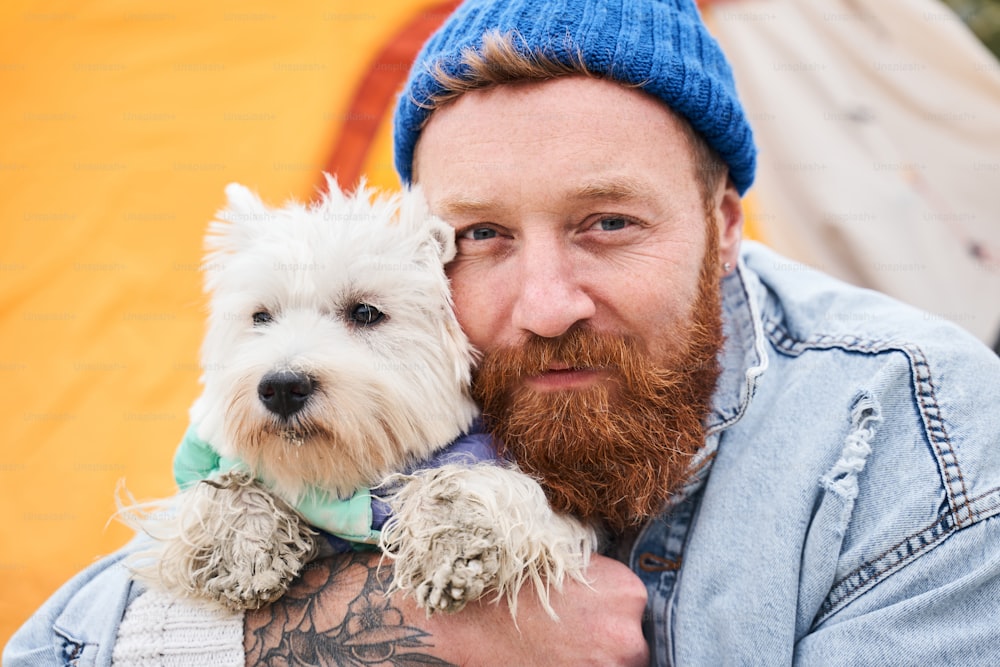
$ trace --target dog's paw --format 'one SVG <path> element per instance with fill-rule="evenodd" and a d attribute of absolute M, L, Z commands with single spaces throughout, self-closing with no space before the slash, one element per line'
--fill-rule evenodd
<path fill-rule="evenodd" d="M 512 613 L 516 613 L 517 594 L 526 581 L 532 582 L 547 613 L 556 616 L 549 603 L 549 587 L 559 588 L 567 575 L 580 580 L 596 542 L 593 531 L 573 519 L 553 514 L 538 483 L 514 468 L 489 464 L 468 466 L 448 465 L 399 478 L 404 482 L 390 500 L 392 515 L 382 530 L 381 547 L 394 563 L 394 577 L 391 589 L 413 594 L 417 603 L 427 611 L 459 611 L 468 602 L 490 593 L 508 600 Z"/>
<path fill-rule="evenodd" d="M 395 561 L 391 590 L 400 590 L 413 595 L 418 605 L 430 613 L 437 611 L 455 612 L 463 608 L 467 602 L 481 597 L 496 581 L 500 566 L 500 540 L 486 508 L 469 502 L 461 479 L 451 476 L 442 468 L 411 477 L 394 499 L 392 516 L 382 530 L 382 550 Z"/>
<path fill-rule="evenodd" d="M 401 581 L 417 582 L 413 591 L 418 605 L 429 611 L 458 612 L 469 602 L 479 598 L 495 583 L 499 570 L 500 556 L 497 536 L 478 527 L 463 523 L 460 519 L 451 523 L 453 527 L 443 539 L 433 540 L 422 560 L 397 561 L 396 577 Z"/>
<path fill-rule="evenodd" d="M 165 540 L 155 568 L 147 568 L 146 575 L 152 573 L 153 584 L 172 591 L 212 601 L 234 611 L 256 609 L 280 597 L 317 550 L 314 532 L 294 510 L 245 473 L 227 473 L 213 480 L 200 482 L 186 492 L 177 514 L 175 533 Z"/>

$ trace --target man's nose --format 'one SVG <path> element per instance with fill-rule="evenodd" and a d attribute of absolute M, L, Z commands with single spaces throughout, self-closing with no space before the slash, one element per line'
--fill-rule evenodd
<path fill-rule="evenodd" d="M 542 337 L 553 338 L 562 335 L 575 324 L 594 316 L 596 309 L 595 303 L 580 282 L 579 267 L 575 265 L 571 256 L 571 249 L 563 247 L 556 239 L 550 242 L 527 243 L 523 248 L 520 257 L 516 299 L 512 312 L 512 323 L 520 331 L 530 332 Z"/>

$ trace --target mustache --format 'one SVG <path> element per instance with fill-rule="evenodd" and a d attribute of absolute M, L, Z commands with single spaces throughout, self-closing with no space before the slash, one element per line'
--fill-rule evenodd
<path fill-rule="evenodd" d="M 634 337 L 616 333 L 595 331 L 584 327 L 575 327 L 558 338 L 545 338 L 530 333 L 519 345 L 493 349 L 486 352 L 473 373 L 473 396 L 482 406 L 486 397 L 510 396 L 521 391 L 528 391 L 523 385 L 524 379 L 543 374 L 555 368 L 566 369 L 587 369 L 604 371 L 613 379 L 621 394 L 641 396 L 661 396 L 678 390 L 693 369 L 650 364 L 644 345 Z"/>
<path fill-rule="evenodd" d="M 610 332 L 599 332 L 578 325 L 558 338 L 545 338 L 530 333 L 518 345 L 495 348 L 485 352 L 473 374 L 473 387 L 480 386 L 485 380 L 493 390 L 500 389 L 514 390 L 526 378 L 540 375 L 554 369 L 583 369 L 604 371 L 619 380 L 630 391 L 655 394 L 671 388 L 679 381 L 679 375 L 667 367 L 651 368 L 648 364 L 645 346 L 634 337 Z M 482 387 L 474 393 L 481 394 Z"/>

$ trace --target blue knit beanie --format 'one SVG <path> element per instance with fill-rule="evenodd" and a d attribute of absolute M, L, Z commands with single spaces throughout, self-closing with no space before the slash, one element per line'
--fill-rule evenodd
<path fill-rule="evenodd" d="M 403 183 L 411 182 L 413 153 L 422 125 L 431 112 L 426 106 L 430 97 L 444 92 L 429 73 L 438 62 L 448 74 L 461 74 L 460 56 L 464 48 L 478 49 L 486 32 L 516 33 L 514 45 L 528 52 L 540 52 L 559 62 L 572 63 L 579 58 L 596 75 L 636 86 L 662 100 L 672 110 L 685 118 L 729 166 L 730 176 L 741 195 L 747 191 L 754 179 L 756 153 L 751 129 L 736 93 L 731 70 L 718 44 L 706 30 L 693 0 L 467 0 L 454 12 L 423 47 L 414 64 L 399 99 L 394 120 L 395 165 Z"/>

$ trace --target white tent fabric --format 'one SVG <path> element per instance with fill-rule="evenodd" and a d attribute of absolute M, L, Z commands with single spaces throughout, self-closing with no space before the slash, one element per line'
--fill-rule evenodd
<path fill-rule="evenodd" d="M 753 189 L 755 226 L 765 242 L 799 262 L 814 266 L 855 284 L 877 289 L 928 311 L 928 316 L 952 319 L 992 346 L 1000 334 L 1000 64 L 948 8 L 935 0 L 746 0 L 712 3 L 705 9 L 706 19 L 730 59 L 760 147 L 759 179 Z M 857 319 L 877 318 L 879 313 L 856 313 Z"/>

